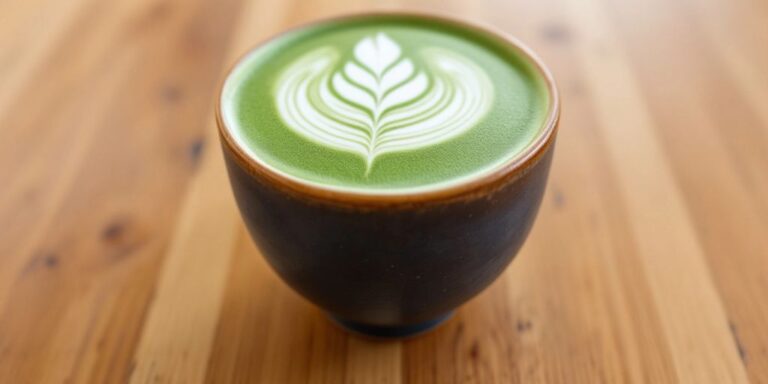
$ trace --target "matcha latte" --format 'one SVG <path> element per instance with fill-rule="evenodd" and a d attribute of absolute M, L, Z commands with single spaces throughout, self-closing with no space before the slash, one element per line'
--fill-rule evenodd
<path fill-rule="evenodd" d="M 481 178 L 522 156 L 543 133 L 551 99 L 545 78 L 530 56 L 495 35 L 438 19 L 415 16 L 374 15 L 319 23 L 285 33 L 252 51 L 239 62 L 224 84 L 221 101 L 221 118 L 236 144 L 249 158 L 274 173 L 298 182 L 321 188 L 367 194 L 398 194 L 437 190 Z"/>

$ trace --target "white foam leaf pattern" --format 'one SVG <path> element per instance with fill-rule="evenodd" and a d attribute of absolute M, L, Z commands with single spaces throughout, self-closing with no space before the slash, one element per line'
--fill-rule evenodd
<path fill-rule="evenodd" d="M 354 48 L 353 58 L 336 70 L 339 53 L 332 47 L 321 48 L 304 55 L 286 68 L 276 83 L 276 101 L 280 115 L 288 127 L 308 139 L 333 149 L 355 153 L 363 157 L 366 165 L 366 175 L 370 172 L 376 157 L 385 153 L 413 150 L 438 144 L 460 135 L 477 125 L 490 108 L 494 95 L 493 85 L 483 70 L 467 58 L 441 48 L 428 48 L 418 51 L 427 68 L 418 68 L 410 58 L 402 57 L 402 48 L 383 32 L 359 41 Z"/>
<path fill-rule="evenodd" d="M 380 32 L 374 37 L 367 37 L 362 40 L 355 46 L 354 53 L 356 59 L 367 68 L 372 71 L 375 76 L 380 78 L 384 71 L 400 57 L 401 51 L 399 45 L 389 38 L 386 34 Z"/>

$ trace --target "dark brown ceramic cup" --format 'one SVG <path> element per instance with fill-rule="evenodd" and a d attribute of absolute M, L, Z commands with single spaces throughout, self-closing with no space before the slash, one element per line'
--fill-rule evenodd
<path fill-rule="evenodd" d="M 559 100 L 552 76 L 536 56 L 514 39 L 495 33 L 532 62 L 547 83 L 549 98 L 547 116 L 541 132 L 534 142 L 518 156 L 491 174 L 467 183 L 429 192 L 400 195 L 372 195 L 326 189 L 288 179 L 262 166 L 251 158 L 240 148 L 221 118 L 221 102 L 217 107 L 217 119 L 225 160 L 234 194 L 246 226 L 268 262 L 284 281 L 306 298 L 322 308 L 344 327 L 363 334 L 381 337 L 403 337 L 430 329 L 448 317 L 454 309 L 477 294 L 497 278 L 514 257 L 530 231 L 544 192 L 559 119 Z M 479 27 L 441 19 L 473 30 Z"/>

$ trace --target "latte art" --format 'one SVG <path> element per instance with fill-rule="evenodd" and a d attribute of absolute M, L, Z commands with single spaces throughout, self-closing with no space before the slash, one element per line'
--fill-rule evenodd
<path fill-rule="evenodd" d="M 526 53 L 493 34 L 446 20 L 407 15 L 368 15 L 318 23 L 286 32 L 251 51 L 233 69 L 222 87 L 220 117 L 225 131 L 245 158 L 274 177 L 321 189 L 376 195 L 406 195 L 423 191 L 434 191 L 480 179 L 497 171 L 523 154 L 542 132 L 550 101 L 546 83 L 535 63 Z"/>
<path fill-rule="evenodd" d="M 432 146 L 454 138 L 471 129 L 485 116 L 493 102 L 494 88 L 488 76 L 482 69 L 467 58 L 443 48 L 425 47 L 414 52 L 427 67 L 419 68 L 413 60 L 403 53 L 401 46 L 386 34 L 382 32 L 363 38 L 354 46 L 352 58 L 338 66 L 343 53 L 332 47 L 322 47 L 301 56 L 285 69 L 276 82 L 275 99 L 280 116 L 289 128 L 304 137 L 323 146 L 360 155 L 365 162 L 365 175 L 369 174 L 377 157 L 385 153 L 408 151 Z"/>

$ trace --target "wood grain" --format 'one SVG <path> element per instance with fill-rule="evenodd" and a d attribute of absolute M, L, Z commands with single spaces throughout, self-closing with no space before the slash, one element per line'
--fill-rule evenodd
<path fill-rule="evenodd" d="M 172 0 L 6 0 L 0 1 L 0 346 L 0 383 L 768 383 L 768 110 L 768 4 L 753 0 L 665 0 L 415 1 L 330 0 L 301 2 Z M 459 309 L 453 318 L 432 333 L 404 341 L 376 342 L 346 334 L 273 274 L 243 227 L 228 186 L 212 118 L 217 83 L 233 60 L 255 43 L 290 26 L 326 16 L 373 9 L 408 9 L 435 11 L 488 24 L 526 40 L 552 68 L 561 88 L 564 111 L 549 187 L 534 230 L 514 264 L 489 289 Z"/>

